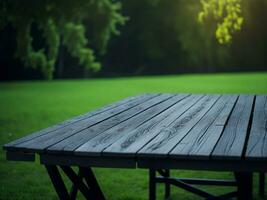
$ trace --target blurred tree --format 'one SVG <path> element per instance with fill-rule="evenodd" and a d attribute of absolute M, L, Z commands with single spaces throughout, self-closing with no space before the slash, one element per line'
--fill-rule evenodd
<path fill-rule="evenodd" d="M 96 61 L 93 49 L 88 47 L 88 44 L 96 43 L 95 46 L 104 52 L 106 45 L 112 34 L 118 34 L 117 25 L 124 24 L 126 18 L 119 13 L 120 8 L 120 4 L 111 0 L 60 0 L 55 1 L 53 0 L 30 0 L 26 1 L 14 0 L 2 0 L 0 3 L 0 30 L 4 28 L 7 24 L 12 24 L 16 31 L 17 47 L 16 56 L 23 62 L 25 66 L 33 68 L 39 68 L 47 79 L 52 79 L 54 68 L 58 55 L 58 50 L 61 42 L 72 56 L 78 58 L 80 64 L 86 68 L 98 70 L 101 64 Z M 35 25 L 41 33 L 45 42 L 41 48 L 35 49 L 33 43 L 36 38 L 32 38 L 32 29 Z M 86 38 L 85 29 L 83 22 L 88 19 L 98 28 L 94 28 L 94 39 L 90 38 Z"/>
<path fill-rule="evenodd" d="M 240 70 L 256 70 L 257 68 L 266 71 L 267 67 L 267 27 L 267 11 L 266 13 L 267 7 L 267 0 L 242 0 L 241 6 L 242 10 L 242 15 L 244 18 L 244 22 L 240 31 L 236 32 L 233 36 L 232 42 L 230 46 L 230 53 L 232 56 L 232 63 L 235 63 L 236 66 L 240 66 Z"/>
<path fill-rule="evenodd" d="M 224 6 L 223 16 L 215 19 L 210 9 L 209 14 L 203 17 L 204 23 L 199 23 L 199 12 L 204 9 L 201 0 L 141 0 L 109 0 L 113 5 L 114 1 L 122 3 L 121 15 L 128 16 L 130 20 L 123 26 L 117 26 L 120 22 L 114 24 L 116 33 L 116 26 L 121 33 L 120 37 L 110 37 L 113 33 L 107 24 L 109 12 L 104 9 L 97 9 L 93 3 L 85 9 L 80 9 L 88 15 L 80 20 L 75 17 L 71 18 L 66 9 L 64 16 L 69 19 L 65 25 L 58 24 L 56 29 L 59 34 L 59 53 L 55 67 L 54 78 L 73 78 L 106 76 L 168 74 L 204 72 L 241 71 L 252 71 L 266 70 L 267 62 L 267 11 L 267 0 L 240 0 L 241 11 L 238 15 L 244 18 L 240 31 L 229 31 L 231 45 L 222 45 L 218 42 L 218 38 L 215 34 L 218 28 L 218 23 L 222 23 L 227 13 Z M 3 70 L 0 74 L 4 79 L 38 79 L 42 77 L 39 70 L 35 70 L 31 68 L 23 68 L 21 62 L 13 57 L 16 47 L 16 32 L 9 22 L 4 31 L 0 31 L 0 64 Z M 102 69 L 97 73 L 91 73 L 79 64 L 79 58 L 70 56 L 68 44 L 78 45 L 75 40 L 76 34 L 65 34 L 66 29 L 83 31 L 90 47 L 94 52 L 95 59 L 102 63 Z M 32 38 L 31 47 L 35 52 L 42 49 L 46 56 L 50 51 L 42 30 L 36 22 L 32 22 L 30 34 Z M 69 11 L 72 15 L 82 13 L 79 11 Z M 67 7 L 71 7 L 69 1 L 62 3 Z M 58 12 L 57 25 L 62 15 Z M 0 0 L 0 5 L 4 8 L 5 2 Z M 81 23 L 81 30 L 74 25 Z M 34 12 L 29 8 L 25 8 L 27 12 Z M 7 20 L 0 20 L 2 26 Z M 75 1 L 72 6 L 78 8 Z M 222 44 L 228 44 L 225 38 Z M 5 18 L 4 13 L 0 18 Z M 35 5 L 29 5 L 33 9 Z M 63 8 L 56 9 L 65 10 Z"/>
<path fill-rule="evenodd" d="M 203 22 L 205 18 L 212 17 L 216 20 L 217 24 L 217 28 L 216 33 L 215 33 L 219 43 L 224 44 L 229 43 L 231 42 L 233 33 L 237 31 L 238 30 L 240 30 L 244 20 L 242 15 L 241 14 L 241 0 L 201 0 L 202 7 L 202 11 L 199 14 L 199 22 Z"/>
<path fill-rule="evenodd" d="M 121 27 L 121 36 L 112 39 L 109 44 L 109 48 L 104 65 L 103 71 L 111 73 L 138 74 L 153 74 L 199 72 L 212 72 L 223 69 L 229 59 L 227 46 L 219 45 L 213 33 L 216 29 L 216 22 L 209 20 L 203 25 L 198 22 L 198 14 L 201 9 L 201 5 L 199 1 L 191 0 L 170 0 L 166 1 L 162 0 L 141 0 L 143 1 L 130 0 L 122 1 L 122 14 L 129 16 L 129 20 L 125 26 Z"/>

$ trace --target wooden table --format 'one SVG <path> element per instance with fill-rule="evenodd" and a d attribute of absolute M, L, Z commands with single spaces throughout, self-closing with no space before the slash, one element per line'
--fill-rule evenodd
<path fill-rule="evenodd" d="M 152 200 L 156 198 L 156 183 L 165 183 L 166 197 L 170 196 L 170 183 L 208 199 L 226 199 L 237 195 L 239 199 L 252 199 L 252 172 L 267 172 L 267 96 L 261 95 L 228 95 L 206 94 L 143 94 L 138 96 L 128 98 L 99 109 L 74 118 L 9 143 L 4 146 L 9 160 L 34 161 L 36 153 L 40 155 L 40 162 L 45 166 L 60 199 L 75 199 L 78 190 L 88 199 L 105 199 L 90 167 L 141 168 L 147 168 L 150 172 L 149 198 Z M 230 171 L 234 172 L 236 180 L 213 180 L 174 178 L 170 176 L 170 169 L 182 169 L 220 171 Z M 217 197 L 194 186 L 194 185 L 213 185 L 238 186 L 236 191 Z M 59 166 L 73 183 L 71 193 L 67 190 L 58 170 Z M 79 172 L 75 173 L 71 166 L 79 166 Z M 156 177 L 156 171 L 160 175 Z"/>

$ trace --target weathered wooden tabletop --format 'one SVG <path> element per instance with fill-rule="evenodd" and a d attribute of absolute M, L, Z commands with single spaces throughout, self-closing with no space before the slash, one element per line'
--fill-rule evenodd
<path fill-rule="evenodd" d="M 267 158 L 267 95 L 228 95 L 206 94 L 145 94 L 128 98 L 105 107 L 74 118 L 9 143 L 3 147 L 7 152 L 7 158 L 12 160 L 33 160 L 35 154 L 39 154 L 43 163 L 116 167 L 145 167 L 158 166 L 162 168 L 185 168 L 215 170 L 229 170 L 236 168 L 243 170 L 266 170 Z"/>

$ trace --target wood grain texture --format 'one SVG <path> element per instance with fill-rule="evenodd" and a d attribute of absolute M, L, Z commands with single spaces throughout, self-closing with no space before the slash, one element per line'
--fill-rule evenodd
<path fill-rule="evenodd" d="M 247 137 L 248 128 L 251 115 L 254 98 L 254 95 L 240 95 L 236 104 L 231 114 L 223 132 L 212 154 L 212 159 L 241 159 L 242 154 L 244 149 L 245 141 Z"/>
<path fill-rule="evenodd" d="M 136 108 L 141 103 L 143 103 L 152 99 L 156 98 L 161 95 L 148 95 L 144 97 L 119 106 L 107 111 L 79 121 L 70 125 L 49 133 L 40 136 L 31 140 L 15 145 L 15 148 L 18 149 L 29 152 L 34 151 L 38 152 L 38 151 L 42 152 L 44 148 L 45 148 L 62 140 L 74 134 L 87 128 L 103 121 L 111 117 L 115 116 L 132 108 Z M 142 109 L 138 109 L 139 112 Z"/>
<path fill-rule="evenodd" d="M 52 163 L 59 163 L 69 165 L 77 165 L 109 167 L 127 167 L 146 166 L 153 167 L 194 169 L 221 170 L 237 169 L 244 170 L 259 170 L 266 169 L 267 155 L 267 95 L 235 95 L 195 94 L 146 94 L 135 97 L 131 97 L 83 115 L 71 119 L 59 124 L 14 141 L 4 146 L 10 158 L 20 160 L 33 158 L 24 156 L 29 155 L 34 157 L 36 152 L 40 154 L 43 162 Z"/>
<path fill-rule="evenodd" d="M 169 153 L 178 142 L 185 136 L 210 109 L 214 104 L 220 97 L 220 95 L 207 95 L 199 101 L 182 115 L 178 118 L 172 123 L 170 125 L 159 130 L 159 134 L 139 151 L 137 154 L 137 157 L 167 157 Z"/>
<path fill-rule="evenodd" d="M 8 149 L 8 148 L 33 139 L 51 132 L 58 130 L 62 128 L 70 125 L 77 122 L 91 117 L 98 114 L 102 113 L 106 111 L 111 110 L 121 105 L 132 102 L 136 100 L 141 99 L 147 96 L 152 95 L 150 94 L 144 94 L 136 96 L 126 98 L 122 100 L 103 107 L 89 112 L 75 117 L 67 120 L 60 123 L 47 128 L 36 132 L 26 136 L 13 141 L 5 145 L 4 144 L 4 149 Z"/>
<path fill-rule="evenodd" d="M 148 108 L 161 102 L 173 96 L 174 95 L 168 94 L 163 94 L 165 95 L 160 95 L 143 103 L 139 104 L 139 105 L 128 110 L 115 116 L 108 119 L 83 130 L 57 143 L 47 148 L 47 152 L 59 153 L 59 151 L 63 152 L 68 154 L 73 152 L 76 149 L 91 139 L 105 131 L 121 123 L 134 116 Z"/>
<path fill-rule="evenodd" d="M 246 156 L 246 159 L 255 160 L 267 160 L 267 96 L 265 95 L 259 95 L 257 96 L 256 97 L 255 106 L 253 114 L 252 124 L 251 131 L 249 136 L 247 148 L 245 156 Z"/>
<path fill-rule="evenodd" d="M 216 144 L 218 140 L 221 135 L 223 128 L 234 106 L 238 96 L 223 95 L 213 106 L 195 126 L 189 132 L 175 147 L 169 154 L 169 157 L 179 159 L 209 159 L 210 155 Z"/>
<path fill-rule="evenodd" d="M 181 96 L 180 95 L 176 95 L 166 100 L 161 102 L 147 109 L 145 109 L 139 114 L 130 119 L 115 126 L 92 139 L 87 142 L 83 145 L 77 149 L 75 150 L 75 154 L 80 155 L 100 155 L 102 151 L 124 135 L 128 134 L 142 124 L 156 116 L 176 103 L 181 100 Z"/>
<path fill-rule="evenodd" d="M 203 95 L 192 95 L 183 99 L 155 117 L 138 127 L 134 130 L 129 133 L 124 135 L 110 146 L 103 151 L 103 155 L 108 156 L 112 156 L 135 157 L 136 152 L 138 151 L 158 134 L 158 130 L 169 125 L 171 123 L 191 107 L 199 100 L 205 96 Z"/>

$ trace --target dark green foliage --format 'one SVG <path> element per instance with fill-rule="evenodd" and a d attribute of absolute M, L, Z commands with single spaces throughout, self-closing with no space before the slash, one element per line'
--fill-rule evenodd
<path fill-rule="evenodd" d="M 77 2 L 63 1 L 52 2 L 53 6 L 47 8 L 53 19 L 41 25 L 35 20 L 30 25 L 30 35 L 24 20 L 19 24 L 21 29 L 17 35 L 20 39 L 17 44 L 17 54 L 21 60 L 31 68 L 23 69 L 18 61 L 11 57 L 15 47 L 15 34 L 9 23 L 5 31 L 0 34 L 0 52 L 2 57 L 0 65 L 5 69 L 1 79 L 15 79 L 19 77 L 23 79 L 40 78 L 40 70 L 48 75 L 53 73 L 55 78 L 76 78 L 98 76 L 142 75 L 206 72 L 266 70 L 267 61 L 266 57 L 267 47 L 267 11 L 266 0 L 259 1 L 245 0 L 240 1 L 241 11 L 240 15 L 244 20 L 240 30 L 232 32 L 231 26 L 228 31 L 231 36 L 230 42 L 223 41 L 225 45 L 220 44 L 215 33 L 218 28 L 218 23 L 222 23 L 224 16 L 215 19 L 212 13 L 204 18 L 204 23 L 199 22 L 199 14 L 203 8 L 200 0 L 108 0 L 91 1 L 79 0 Z M 42 16 L 42 8 L 37 14 L 32 11 L 40 7 L 34 1 L 32 6 L 27 0 L 27 13 L 31 12 L 35 15 Z M 3 13 L 7 12 L 7 6 L 2 6 L 10 2 L 6 0 L 0 2 Z M 99 69 L 101 62 L 102 68 L 97 74 L 90 71 Z M 122 34 L 118 37 L 110 37 L 118 33 L 118 30 Z M 10 20 L 1 21 L 0 26 L 2 26 Z M 226 40 L 227 35 L 221 34 L 221 39 Z M 9 16 L 10 14 L 0 15 L 1 20 L 5 16 Z M 41 2 L 42 6 L 50 1 Z M 58 10 L 64 10 L 63 16 Z M 38 75 L 31 75 L 31 71 Z M 124 26 L 117 26 L 124 23 Z"/>
<path fill-rule="evenodd" d="M 219 43 L 221 44 L 225 44 L 230 43 L 232 39 L 232 35 L 237 31 L 241 29 L 244 19 L 242 16 L 241 5 L 241 0 L 227 0 L 229 1 L 221 0 L 201 0 L 202 7 L 203 9 L 199 14 L 199 22 L 203 22 L 205 18 L 211 17 L 215 19 L 217 23 L 216 33 L 215 33 Z"/>
<path fill-rule="evenodd" d="M 108 53 L 106 57 L 106 67 L 102 70 L 115 71 L 127 74 L 133 73 L 138 74 L 151 74 L 195 72 L 214 71 L 227 63 L 228 59 L 228 47 L 219 45 L 214 34 L 216 27 L 216 22 L 212 21 L 208 21 L 204 24 L 199 23 L 198 18 L 198 14 L 202 8 L 199 1 L 191 0 L 184 1 L 182 0 L 170 0 L 166 1 L 160 0 L 145 0 L 141 1 L 131 0 L 121 1 L 123 6 L 122 11 L 124 15 L 129 16 L 129 21 L 122 27 L 120 37 L 114 38 L 109 47 Z"/>
<path fill-rule="evenodd" d="M 118 34 L 116 27 L 119 24 L 123 24 L 125 19 L 119 12 L 120 4 L 110 0 L 77 0 L 73 1 L 69 0 L 65 1 L 57 0 L 59 1 L 47 0 L 42 1 L 31 0 L 27 1 L 13 0 L 2 0 L 0 10 L 1 15 L 0 22 L 0 28 L 2 29 L 7 23 L 11 23 L 17 32 L 17 56 L 27 67 L 38 68 L 40 69 L 46 78 L 51 79 L 53 75 L 54 67 L 57 59 L 61 36 L 63 39 L 63 43 L 66 47 L 71 55 L 78 58 L 79 61 L 82 66 L 96 70 L 100 69 L 100 64 L 96 62 L 93 49 L 88 47 L 89 42 L 94 40 L 90 38 L 86 38 L 85 30 L 83 22 L 87 19 L 91 20 L 93 24 L 101 24 L 101 28 L 95 29 L 95 35 L 100 35 L 97 39 L 98 46 L 103 50 L 112 34 Z M 32 24 L 37 25 L 45 40 L 45 47 L 38 49 L 34 49 L 32 43 L 34 39 L 31 34 Z"/>
<path fill-rule="evenodd" d="M 122 13 L 129 17 L 129 21 L 122 27 L 120 37 L 111 39 L 103 70 L 103 74 L 114 74 L 118 75 L 125 74 L 129 75 L 136 74 L 167 74 L 194 72 L 246 71 L 251 70 L 262 70 L 266 69 L 267 60 L 265 55 L 267 46 L 266 11 L 267 7 L 266 0 L 261 1 L 243 0 L 241 5 L 244 21 L 240 30 L 231 32 L 231 42 L 224 41 L 224 45 L 220 44 L 216 35 L 219 21 L 210 16 L 205 18 L 204 23 L 199 23 L 198 14 L 203 10 L 201 1 L 189 0 L 170 0 L 166 1 L 160 0 L 156 1 L 150 0 L 137 1 L 133 0 L 122 1 Z M 219 36 L 224 40 L 226 35 Z M 233 28 L 229 27 L 229 31 Z"/>

